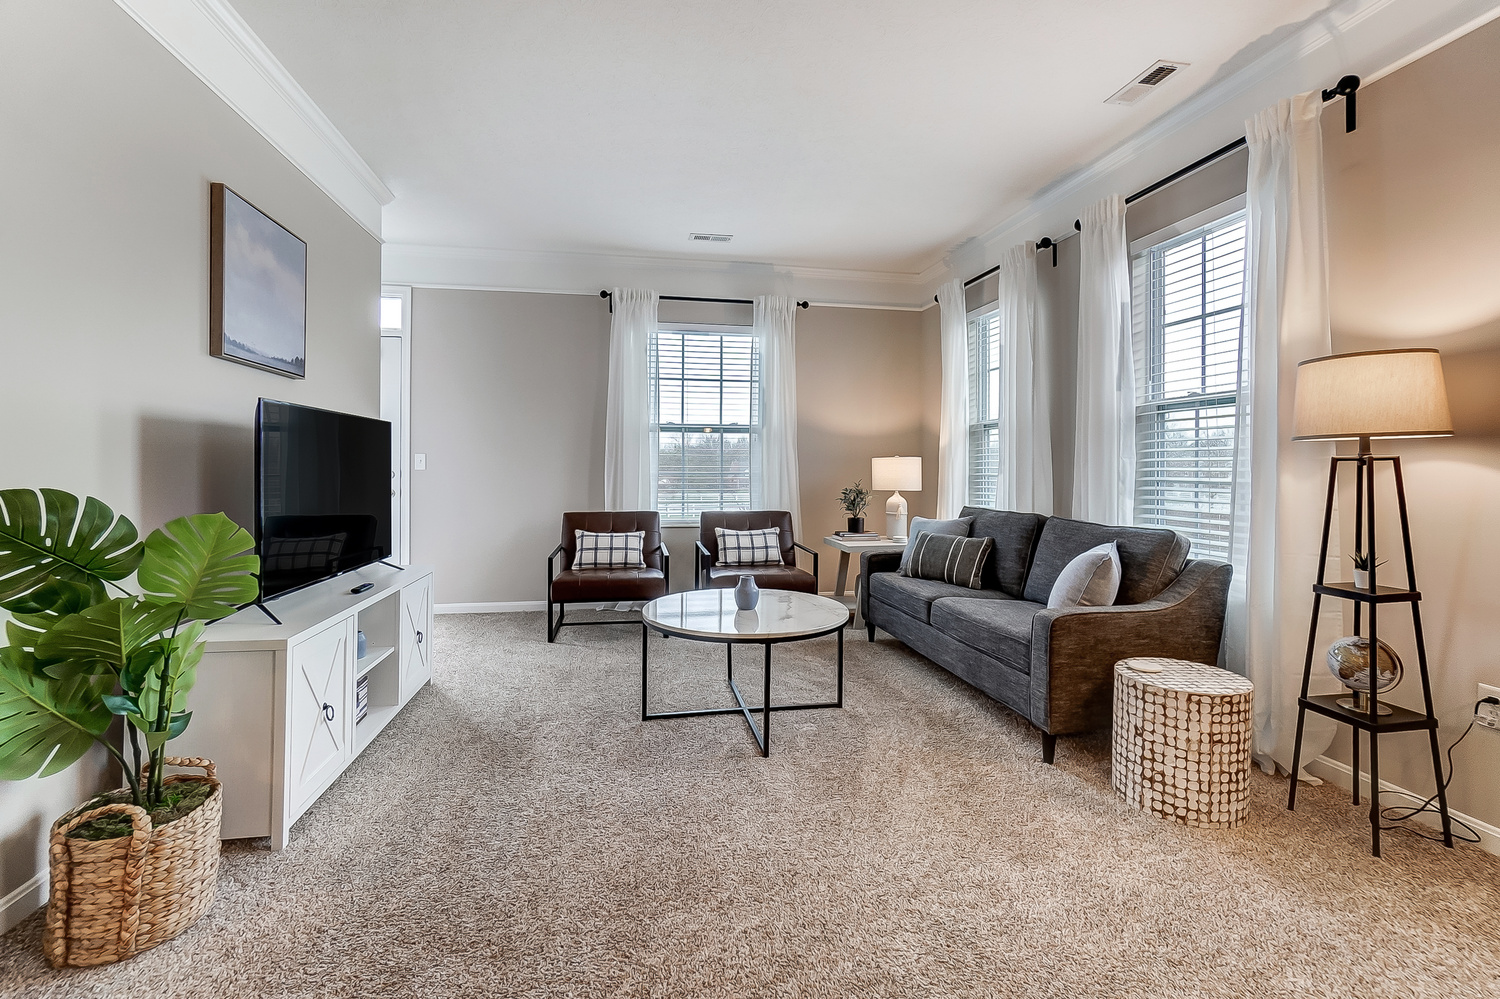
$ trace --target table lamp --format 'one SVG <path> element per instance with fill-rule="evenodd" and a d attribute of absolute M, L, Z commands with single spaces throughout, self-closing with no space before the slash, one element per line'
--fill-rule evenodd
<path fill-rule="evenodd" d="M 900 490 L 921 491 L 921 457 L 890 456 L 872 458 L 872 489 L 879 491 L 892 490 L 893 494 L 886 504 L 887 525 L 887 535 L 891 540 L 905 542 L 907 537 L 908 505 Z"/>

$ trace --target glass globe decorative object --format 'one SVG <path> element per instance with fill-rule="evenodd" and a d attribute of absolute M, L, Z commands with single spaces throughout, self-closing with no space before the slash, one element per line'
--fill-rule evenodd
<path fill-rule="evenodd" d="M 1353 692 L 1353 697 L 1338 700 L 1340 706 L 1368 713 L 1368 696 L 1372 688 L 1370 665 L 1370 640 L 1362 636 L 1348 636 L 1331 643 L 1327 653 L 1327 663 L 1332 675 Z M 1383 641 L 1379 641 L 1375 661 L 1374 691 L 1383 692 L 1396 686 L 1402 678 L 1404 670 L 1402 662 L 1393 648 Z M 1390 709 L 1382 703 L 1377 711 L 1381 714 L 1390 714 Z"/>

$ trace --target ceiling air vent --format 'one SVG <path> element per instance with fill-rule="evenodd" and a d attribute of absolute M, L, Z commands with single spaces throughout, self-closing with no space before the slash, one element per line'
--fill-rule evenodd
<path fill-rule="evenodd" d="M 690 240 L 695 241 L 719 243 L 726 243 L 732 240 L 733 234 L 699 233 L 690 233 Z"/>
<path fill-rule="evenodd" d="M 1127 85 L 1107 99 L 1105 103 L 1129 106 L 1138 102 L 1172 76 L 1190 64 L 1159 60 Z"/>

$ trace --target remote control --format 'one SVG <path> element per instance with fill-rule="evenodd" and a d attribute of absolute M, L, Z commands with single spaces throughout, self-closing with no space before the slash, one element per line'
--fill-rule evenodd
<path fill-rule="evenodd" d="M 372 588 L 374 584 L 371 582 L 365 582 L 351 589 L 349 592 L 352 594 L 357 594 L 362 593 Z"/>

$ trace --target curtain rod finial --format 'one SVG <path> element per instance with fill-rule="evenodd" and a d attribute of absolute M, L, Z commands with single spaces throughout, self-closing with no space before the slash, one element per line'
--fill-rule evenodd
<path fill-rule="evenodd" d="M 1075 231 L 1081 232 L 1082 227 L 1081 224 L 1081 219 L 1075 219 L 1074 226 Z"/>
<path fill-rule="evenodd" d="M 607 290 L 601 290 L 599 294 L 601 298 L 608 299 L 612 297 L 611 292 Z"/>
<path fill-rule="evenodd" d="M 796 302 L 798 308 L 805 310 L 809 308 L 809 302 L 805 300 Z"/>

